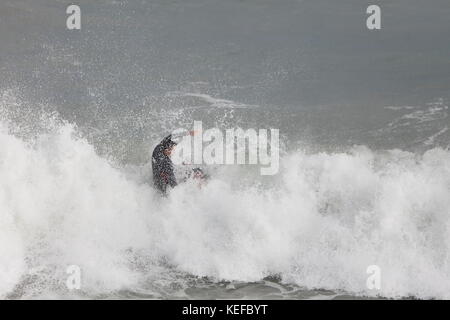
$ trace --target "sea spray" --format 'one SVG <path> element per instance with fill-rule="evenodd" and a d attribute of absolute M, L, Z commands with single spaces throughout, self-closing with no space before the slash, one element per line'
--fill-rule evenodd
<path fill-rule="evenodd" d="M 151 187 L 151 182 L 126 174 L 125 170 L 98 155 L 93 146 L 77 134 L 75 126 L 65 123 L 44 134 L 38 134 L 33 144 L 14 135 L 4 127 L 0 132 L 0 210 L 2 225 L 0 248 L 0 287 L 2 296 L 64 296 L 69 294 L 66 284 L 68 265 L 80 266 L 82 283 L 78 294 L 93 297 L 125 289 L 134 290 L 145 281 L 153 283 L 158 289 L 160 280 L 180 273 L 220 280 L 257 281 L 271 275 L 279 276 L 282 282 L 291 283 L 307 288 L 320 288 L 345 291 L 354 294 L 396 297 L 447 297 L 450 290 L 449 257 L 450 151 L 438 148 L 419 154 L 399 150 L 373 151 L 365 147 L 356 147 L 342 153 L 307 153 L 301 150 L 290 152 L 281 159 L 280 174 L 269 184 L 254 183 L 235 188 L 227 181 L 241 179 L 247 167 L 220 168 L 213 172 L 211 181 L 200 189 L 189 182 L 174 189 L 167 199 L 160 199 Z M 382 272 L 381 289 L 375 292 L 366 288 L 367 268 L 376 264 Z"/>

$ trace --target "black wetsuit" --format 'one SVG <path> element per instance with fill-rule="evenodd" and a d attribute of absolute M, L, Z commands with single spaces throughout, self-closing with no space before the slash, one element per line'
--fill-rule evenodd
<path fill-rule="evenodd" d="M 152 163 L 153 179 L 155 187 L 163 194 L 166 194 L 167 190 L 167 186 L 174 187 L 178 184 L 177 183 L 174 173 L 173 164 L 169 156 L 164 154 L 164 150 L 171 147 L 176 144 L 171 140 L 171 135 L 162 140 L 155 148 L 152 155 Z"/>

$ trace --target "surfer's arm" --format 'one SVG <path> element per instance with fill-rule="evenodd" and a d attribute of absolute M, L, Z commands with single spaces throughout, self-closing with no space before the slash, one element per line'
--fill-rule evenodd
<path fill-rule="evenodd" d="M 174 171 L 172 168 L 168 173 L 167 178 L 168 178 L 167 183 L 172 187 L 178 186 L 176 185 L 178 184 L 175 176 Z"/>
<path fill-rule="evenodd" d="M 160 171 L 159 175 L 162 180 L 165 184 L 169 184 L 171 187 L 175 187 L 177 184 L 176 178 L 174 173 L 173 166 L 171 162 L 168 158 L 164 158 L 159 164 Z"/>
<path fill-rule="evenodd" d="M 183 137 L 190 135 L 190 136 L 194 136 L 196 133 L 196 131 L 181 130 L 179 131 L 173 132 L 173 133 L 169 135 L 165 138 L 163 140 L 161 143 L 163 144 L 164 142 L 171 141 L 178 143 L 182 140 Z"/>

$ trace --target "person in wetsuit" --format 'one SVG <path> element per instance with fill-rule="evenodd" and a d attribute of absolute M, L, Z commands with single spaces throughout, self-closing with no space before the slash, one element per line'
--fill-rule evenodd
<path fill-rule="evenodd" d="M 175 131 L 170 135 L 163 139 L 154 149 L 152 155 L 152 168 L 154 185 L 161 194 L 166 195 L 168 190 L 167 187 L 169 186 L 172 188 L 178 184 L 174 173 L 174 169 L 172 161 L 170 157 L 174 148 L 182 138 L 188 135 L 192 136 L 196 135 L 196 131 L 189 131 L 181 129 Z M 206 176 L 200 168 L 193 169 L 194 177 L 203 181 Z"/>
<path fill-rule="evenodd" d="M 153 178 L 154 184 L 158 191 L 165 195 L 167 192 L 167 186 L 174 188 L 177 184 L 176 178 L 174 172 L 173 164 L 170 158 L 170 156 L 176 144 L 172 139 L 172 135 L 170 135 L 165 138 L 157 145 L 153 151 L 152 156 L 152 166 Z"/>

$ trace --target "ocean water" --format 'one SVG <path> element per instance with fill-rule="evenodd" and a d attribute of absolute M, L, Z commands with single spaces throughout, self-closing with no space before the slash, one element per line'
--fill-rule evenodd
<path fill-rule="evenodd" d="M 369 31 L 365 26 L 366 1 L 284 0 L 78 1 L 82 14 L 82 30 L 66 30 L 66 1 L 52 0 L 0 0 L 0 297 L 4 299 L 72 298 L 91 299 L 281 299 L 450 298 L 450 45 L 450 4 L 447 0 L 382 2 L 382 30 Z M 194 120 L 202 121 L 204 128 L 279 128 L 281 145 L 279 174 L 262 177 L 255 166 L 204 166 L 212 178 L 200 189 L 189 181 L 173 189 L 167 198 L 161 198 L 152 187 L 150 154 L 154 146 L 175 128 L 192 128 Z M 80 290 L 67 289 L 68 266 L 77 265 L 82 273 Z M 381 273 L 381 288 L 369 289 L 367 267 L 377 265 Z"/>

